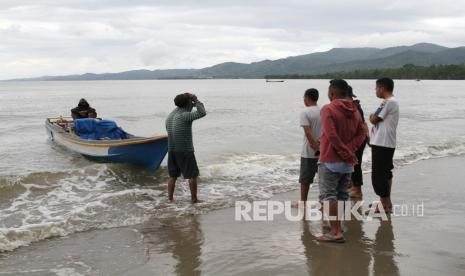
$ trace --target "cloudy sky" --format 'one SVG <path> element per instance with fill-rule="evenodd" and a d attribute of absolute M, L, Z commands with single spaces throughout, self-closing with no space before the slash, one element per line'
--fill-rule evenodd
<path fill-rule="evenodd" d="M 326 50 L 335 47 L 385 47 L 430 42 L 450 47 L 465 46 L 465 6 L 462 0 L 362 0 L 358 1 L 336 0 L 270 0 L 266 1 L 174 0 L 159 1 L 138 0 L 0 0 L 0 79 L 52 75 L 113 72 L 138 69 L 200 68 L 227 61 L 235 61 L 248 63 L 265 59 L 274 59 Z"/>

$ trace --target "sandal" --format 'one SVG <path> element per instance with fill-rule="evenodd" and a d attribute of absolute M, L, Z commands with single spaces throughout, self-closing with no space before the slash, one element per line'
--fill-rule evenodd
<path fill-rule="evenodd" d="M 345 243 L 345 241 L 344 237 L 336 239 L 334 235 L 330 233 L 326 233 L 316 239 L 321 242 L 339 243 Z"/>

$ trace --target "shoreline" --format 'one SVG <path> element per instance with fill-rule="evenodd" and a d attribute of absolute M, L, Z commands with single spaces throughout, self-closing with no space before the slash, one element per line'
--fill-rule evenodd
<path fill-rule="evenodd" d="M 315 238 L 321 231 L 321 223 L 310 221 L 289 222 L 279 215 L 274 221 L 250 222 L 234 220 L 234 207 L 212 211 L 205 214 L 162 219 L 154 218 L 145 223 L 139 225 L 78 233 L 63 237 L 48 239 L 8 252 L 0 253 L 0 275 L 57 275 L 61 273 L 79 275 L 135 275 L 172 274 L 189 275 L 278 274 L 317 275 L 331 273 L 362 275 L 370 273 L 395 275 L 412 274 L 434 275 L 440 273 L 451 275 L 463 275 L 465 271 L 465 254 L 462 248 L 465 243 L 465 218 L 460 213 L 465 207 L 461 200 L 465 194 L 461 189 L 465 173 L 462 168 L 465 163 L 465 156 L 424 159 L 394 171 L 393 204 L 408 204 L 424 202 L 424 217 L 392 217 L 390 221 L 382 222 L 378 220 L 358 222 L 350 221 L 346 223 L 346 244 L 339 245 L 318 243 Z M 364 202 L 375 200 L 369 174 L 364 174 Z M 274 195 L 271 200 L 297 200 L 299 196 L 298 183 L 295 191 Z M 311 187 L 308 200 L 317 200 L 318 187 Z"/>

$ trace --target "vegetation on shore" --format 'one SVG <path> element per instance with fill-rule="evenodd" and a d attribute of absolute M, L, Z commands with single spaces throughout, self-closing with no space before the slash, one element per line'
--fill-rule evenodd
<path fill-rule="evenodd" d="M 457 65 L 442 65 L 420 66 L 411 64 L 407 64 L 399 68 L 370 69 L 334 72 L 333 73 L 301 75 L 302 74 L 278 75 L 268 75 L 264 78 L 271 79 L 350 79 L 375 79 L 383 77 L 389 77 L 395 79 L 420 79 L 443 80 L 465 80 L 465 64 Z"/>

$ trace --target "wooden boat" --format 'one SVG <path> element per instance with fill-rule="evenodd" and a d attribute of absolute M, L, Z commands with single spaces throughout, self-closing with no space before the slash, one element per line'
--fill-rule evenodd
<path fill-rule="evenodd" d="M 108 163 L 112 162 L 117 163 L 126 163 L 145 167 L 151 170 L 158 169 L 168 150 L 168 136 L 160 136 L 144 138 L 128 134 L 128 139 L 116 140 L 89 140 L 83 139 L 78 136 L 72 131 L 67 130 L 67 128 L 57 123 L 61 118 L 47 118 L 45 124 L 46 130 L 50 140 L 72 151 L 79 153 L 88 158 L 95 161 Z M 66 118 L 69 123 L 73 120 Z"/>
<path fill-rule="evenodd" d="M 284 80 L 268 80 L 267 78 L 266 82 L 284 82 Z"/>

